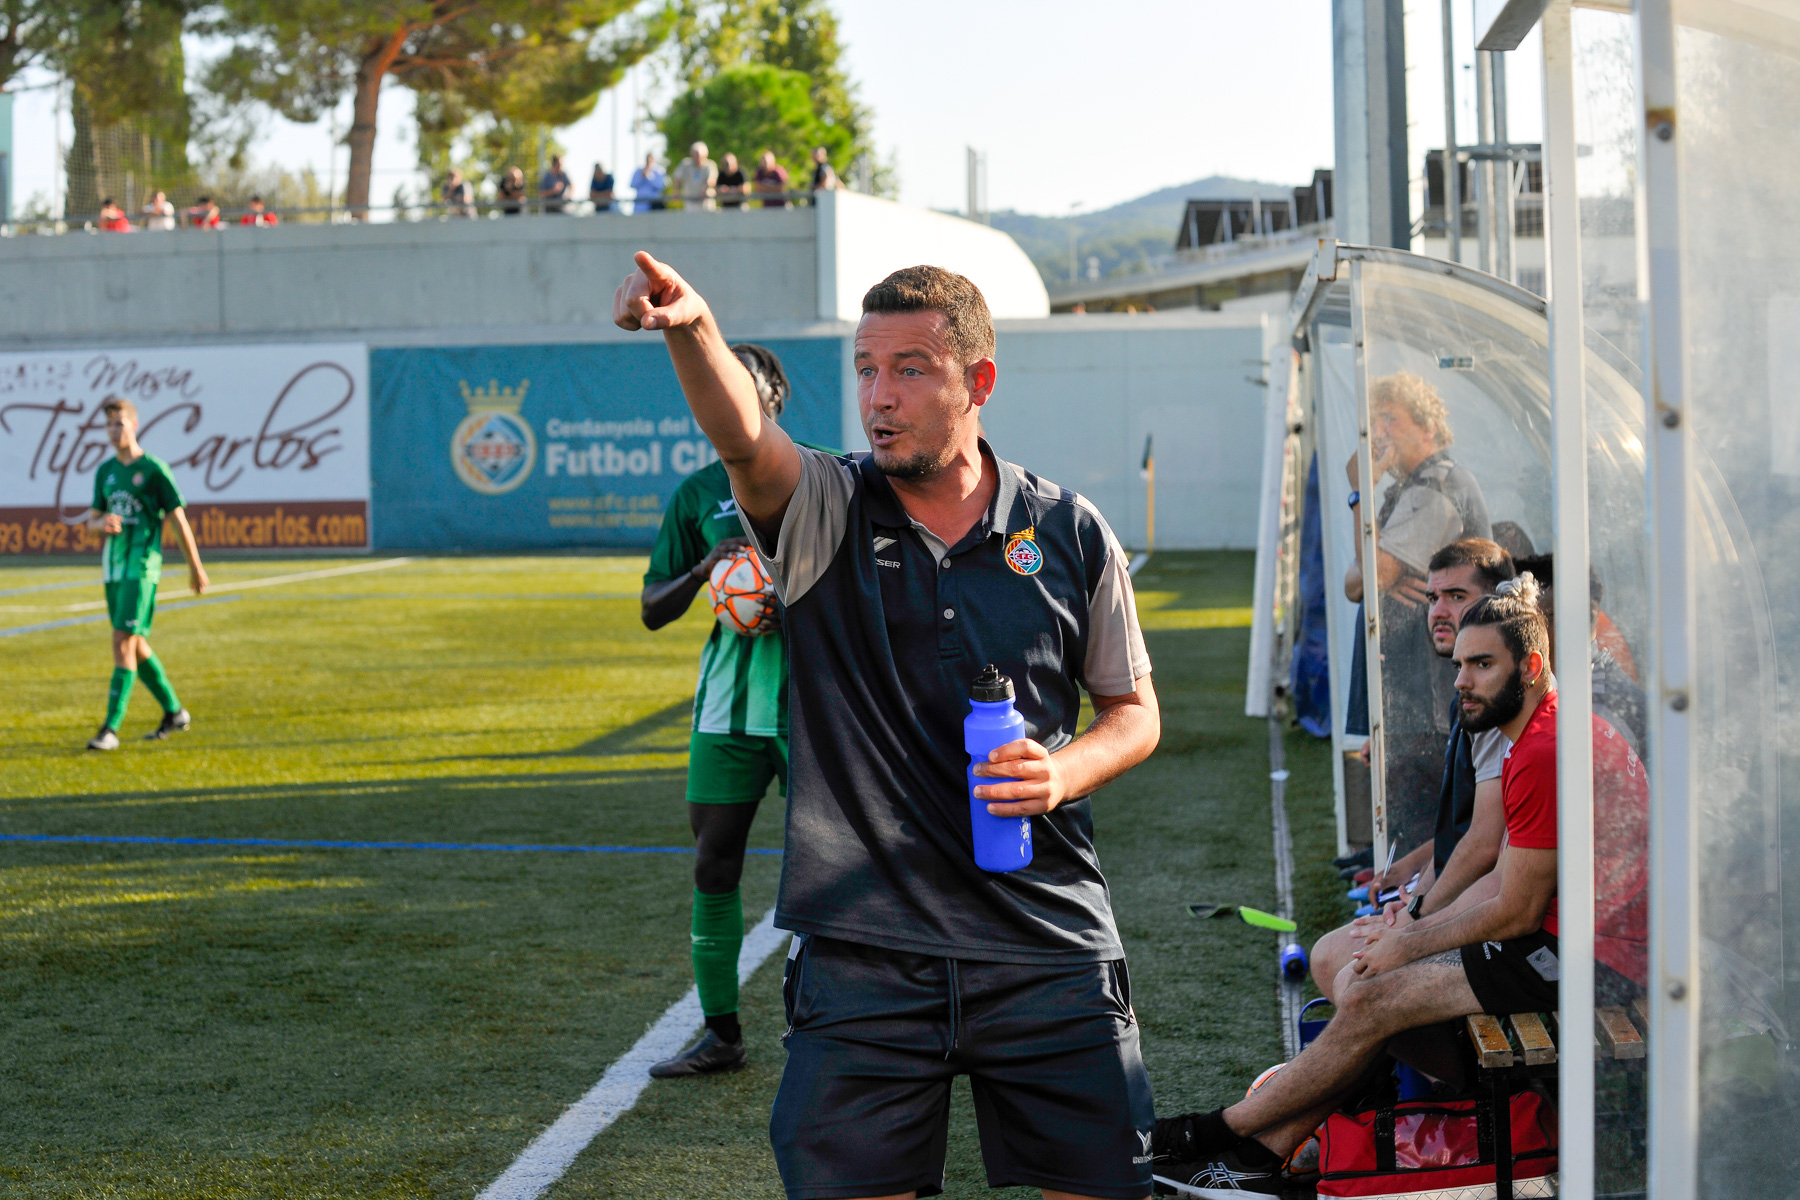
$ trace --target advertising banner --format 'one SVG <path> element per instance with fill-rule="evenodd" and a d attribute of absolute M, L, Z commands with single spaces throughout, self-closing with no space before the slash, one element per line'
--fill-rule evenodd
<path fill-rule="evenodd" d="M 362 344 L 277 344 L 0 354 L 0 554 L 96 553 L 102 540 L 84 528 L 98 466 L 112 455 L 99 406 L 111 394 L 131 399 L 140 414 L 139 441 L 145 451 L 167 461 L 187 503 L 188 516 L 201 549 L 367 549 L 370 543 L 367 349 Z"/>
<path fill-rule="evenodd" d="M 591 546 L 646 547 L 653 543 L 667 501 L 683 478 L 717 458 L 689 412 L 660 336 L 633 343 L 386 349 L 371 352 L 374 498 L 378 515 L 377 544 L 385 548 L 497 550 Z M 836 446 L 841 426 L 842 342 L 835 338 L 770 340 L 763 343 L 781 359 L 793 391 L 780 422 L 797 440 Z"/>

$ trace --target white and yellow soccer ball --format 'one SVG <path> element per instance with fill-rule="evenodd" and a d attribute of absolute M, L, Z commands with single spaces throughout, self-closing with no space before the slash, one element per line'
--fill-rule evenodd
<path fill-rule="evenodd" d="M 765 564 L 753 548 L 745 547 L 723 558 L 715 564 L 709 576 L 708 591 L 713 611 L 718 621 L 729 630 L 744 636 L 762 636 L 774 631 L 776 624 L 773 615 L 776 599 L 772 579 Z"/>

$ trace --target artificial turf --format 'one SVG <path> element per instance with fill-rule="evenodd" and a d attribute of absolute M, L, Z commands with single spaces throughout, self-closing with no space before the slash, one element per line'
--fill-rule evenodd
<path fill-rule="evenodd" d="M 476 1193 L 686 990 L 691 859 L 682 856 L 0 843 L 0 1194 L 59 1196 L 464 1196 Z M 419 559 L 390 569 L 243 591 L 235 601 L 159 614 L 153 640 L 196 724 L 169 744 L 136 740 L 155 724 L 155 703 L 138 688 L 122 751 L 104 757 L 80 750 L 100 717 L 109 665 L 104 623 L 4 637 L 5 629 L 57 620 L 94 598 L 88 565 L 1 569 L 0 833 L 680 846 L 689 842 L 682 799 L 687 703 L 706 622 L 701 609 L 655 635 L 636 620 L 642 557 Z M 1271 938 L 1245 926 L 1189 918 L 1190 900 L 1274 905 L 1265 723 L 1242 716 L 1250 555 L 1158 554 L 1137 579 L 1165 726 L 1157 755 L 1095 799 L 1097 839 L 1131 964 L 1133 999 L 1161 1112 L 1219 1104 L 1279 1056 Z M 659 1083 L 579 1157 L 549 1196 L 779 1196 L 764 1132 L 782 1057 L 778 961 L 771 961 L 744 991 L 753 1065 L 730 1077 Z M 1335 921 L 1329 758 L 1320 743 L 1290 732 L 1286 747 L 1304 933 Z M 986 1194 L 965 1086 L 956 1096 L 948 1194 Z M 745 909 L 753 920 L 772 904 L 780 859 L 753 855 L 745 873 Z M 287 560 L 214 563 L 217 585 L 339 565 Z M 781 802 L 770 796 L 751 844 L 780 846 Z"/>

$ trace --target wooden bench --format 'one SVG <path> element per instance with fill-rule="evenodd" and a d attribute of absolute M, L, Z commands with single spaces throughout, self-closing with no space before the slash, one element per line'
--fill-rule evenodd
<path fill-rule="evenodd" d="M 1511 1147 L 1510 1098 L 1539 1081 L 1555 1080 L 1558 1049 L 1552 1030 L 1557 1023 L 1553 1014 L 1548 1022 L 1538 1013 L 1515 1013 L 1503 1017 L 1484 1013 L 1465 1017 L 1465 1029 L 1479 1061 L 1479 1085 L 1486 1091 L 1493 1113 L 1496 1172 L 1496 1200 L 1513 1200 L 1512 1156 L 1503 1149 Z M 1594 1051 L 1597 1059 L 1627 1062 L 1645 1059 L 1647 1047 L 1642 1031 L 1648 1029 L 1647 1008 L 1641 997 L 1628 1010 L 1624 1007 L 1603 1007 L 1595 1010 Z"/>

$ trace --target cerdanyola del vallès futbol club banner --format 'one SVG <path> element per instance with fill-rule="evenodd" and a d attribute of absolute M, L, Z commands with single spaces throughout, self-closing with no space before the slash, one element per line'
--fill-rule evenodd
<path fill-rule="evenodd" d="M 368 548 L 370 535 L 367 347 L 361 344 L 273 344 L 212 347 L 169 347 L 0 354 L 0 555 L 97 552 L 102 539 L 79 524 L 90 505 L 96 470 L 113 452 L 105 436 L 101 402 L 112 393 L 132 400 L 140 414 L 139 440 L 144 449 L 168 462 L 187 502 L 189 519 L 201 549 L 287 550 Z M 165 529 L 165 545 L 174 544 L 172 529 Z"/>
<path fill-rule="evenodd" d="M 668 501 L 679 482 L 717 457 L 690 417 L 661 336 L 647 336 L 639 343 L 380 349 L 371 352 L 374 497 L 378 544 L 384 548 L 497 550 L 591 546 L 648 547 L 654 540 Z M 838 338 L 763 340 L 780 358 L 794 390 L 781 423 L 798 440 L 834 446 L 840 442 L 843 349 Z"/>

